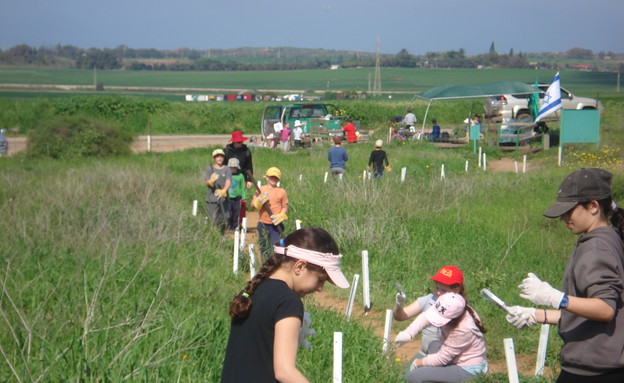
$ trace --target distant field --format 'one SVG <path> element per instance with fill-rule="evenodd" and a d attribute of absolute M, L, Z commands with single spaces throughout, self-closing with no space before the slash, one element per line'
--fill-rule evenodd
<path fill-rule="evenodd" d="M 108 86 L 128 86 L 166 88 L 180 88 L 250 90 L 295 90 L 338 91 L 345 90 L 368 91 L 369 79 L 374 77 L 374 68 L 355 69 L 282 71 L 188 72 L 114 71 L 99 70 L 95 72 L 96 81 Z M 531 83 L 537 80 L 541 82 L 550 82 L 554 76 L 554 70 L 505 69 L 416 69 L 393 68 L 381 70 L 383 92 L 404 92 L 408 95 L 415 94 L 432 87 L 450 84 L 473 84 L 500 81 L 519 81 Z M 5 67 L 0 69 L 0 84 L 55 84 L 92 86 L 94 82 L 94 71 L 77 69 Z M 564 71 L 560 73 L 562 85 L 578 95 L 592 97 L 619 97 L 616 91 L 616 73 Z"/>

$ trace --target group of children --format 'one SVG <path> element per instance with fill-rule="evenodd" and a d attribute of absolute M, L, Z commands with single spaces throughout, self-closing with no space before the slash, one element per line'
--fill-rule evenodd
<path fill-rule="evenodd" d="M 560 358 L 561 368 L 557 383 L 595 382 L 620 382 L 624 381 L 624 251 L 624 211 L 614 203 L 611 192 L 612 174 L 600 169 L 582 169 L 569 175 L 560 185 L 556 201 L 543 215 L 561 219 L 572 233 L 580 236 L 565 272 L 561 291 L 531 273 L 520 284 L 520 297 L 540 306 L 549 306 L 551 310 L 517 306 L 510 307 L 506 320 L 520 330 L 540 323 L 557 325 L 563 342 Z M 279 186 L 282 171 L 272 166 L 265 173 L 266 184 L 256 190 L 250 204 L 259 211 L 258 234 L 264 264 L 261 269 L 234 298 L 230 305 L 231 327 L 222 374 L 221 382 L 264 381 L 308 381 L 296 367 L 297 347 L 308 344 L 304 337 L 311 332 L 302 328 L 305 318 L 301 297 L 321 290 L 327 280 L 343 289 L 350 287 L 340 268 L 341 255 L 334 239 L 322 228 L 306 227 L 284 236 L 284 222 L 287 218 L 288 198 L 285 190 Z M 463 274 L 456 266 L 446 265 L 430 278 L 434 284 L 433 293 L 418 298 L 409 305 L 403 291 L 396 294 L 393 315 L 397 321 L 415 320 L 395 336 L 394 344 L 398 348 L 422 333 L 421 349 L 408 364 L 406 378 L 407 382 L 466 382 L 488 372 L 484 323 L 468 301 Z M 213 216 L 237 215 L 240 201 L 247 198 L 245 180 L 237 160 L 232 158 L 224 165 L 224 152 L 218 149 L 213 152 L 214 163 L 206 170 L 207 210 Z M 381 142 L 377 141 L 369 159 L 376 176 L 381 176 L 389 164 Z M 229 224 L 236 225 L 237 218 Z"/>

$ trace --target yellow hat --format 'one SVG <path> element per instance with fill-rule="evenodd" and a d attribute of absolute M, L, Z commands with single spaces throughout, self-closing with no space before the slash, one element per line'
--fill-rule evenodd
<path fill-rule="evenodd" d="M 268 177 L 273 176 L 279 179 L 281 179 L 281 171 L 276 167 L 271 167 L 266 171 L 265 176 L 266 177 Z"/>
<path fill-rule="evenodd" d="M 215 156 L 222 155 L 220 156 L 225 156 L 225 154 L 223 150 L 221 149 L 215 149 L 214 151 L 213 149 L 212 155 L 213 159 Z"/>

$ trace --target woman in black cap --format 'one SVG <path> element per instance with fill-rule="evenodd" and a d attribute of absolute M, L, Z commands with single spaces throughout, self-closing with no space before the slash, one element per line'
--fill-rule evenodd
<path fill-rule="evenodd" d="M 575 249 L 567 263 L 561 291 L 555 289 L 532 273 L 520 284 L 521 297 L 539 305 L 552 307 L 556 310 L 539 309 L 516 306 L 511 308 L 512 313 L 507 316 L 507 320 L 518 328 L 525 328 L 538 323 L 558 325 L 558 331 L 563 343 L 560 355 L 561 371 L 556 383 L 571 382 L 624 382 L 624 275 L 624 211 L 613 202 L 611 190 L 612 174 L 602 169 L 592 168 L 575 171 L 561 183 L 556 202 L 543 214 L 549 218 L 560 218 L 572 233 L 579 236 Z"/>

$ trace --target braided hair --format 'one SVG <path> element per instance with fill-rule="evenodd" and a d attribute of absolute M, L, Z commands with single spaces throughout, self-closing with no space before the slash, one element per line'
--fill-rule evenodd
<path fill-rule="evenodd" d="M 297 262 L 297 259 L 281 254 L 275 253 L 265 261 L 257 274 L 248 282 L 243 290 L 232 299 L 229 308 L 229 314 L 232 319 L 237 318 L 242 319 L 247 317 L 253 305 L 253 294 L 260 285 L 284 264 Z M 339 254 L 339 250 L 335 241 L 329 233 L 323 229 L 316 227 L 306 227 L 295 231 L 288 235 L 284 240 L 284 246 L 293 245 L 305 249 L 326 253 Z M 322 267 L 309 263 L 305 267 L 319 273 L 326 273 Z"/>

